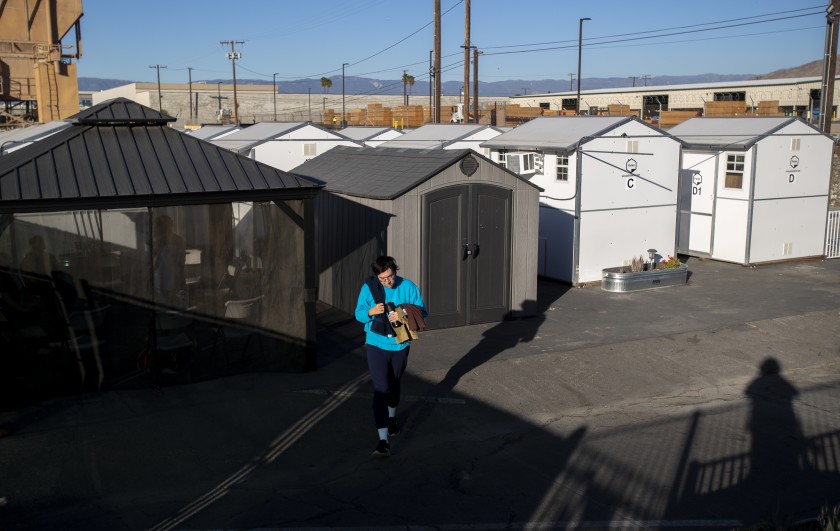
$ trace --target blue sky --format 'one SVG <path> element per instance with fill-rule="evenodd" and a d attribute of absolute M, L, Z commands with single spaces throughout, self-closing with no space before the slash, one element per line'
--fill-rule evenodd
<path fill-rule="evenodd" d="M 342 63 L 346 63 L 345 75 L 398 80 L 404 69 L 418 80 L 427 79 L 429 54 L 433 47 L 433 0 L 145 0 L 139 3 L 120 0 L 83 0 L 82 57 L 78 62 L 79 76 L 154 82 L 156 74 L 151 65 L 162 64 L 161 81 L 166 83 L 187 82 L 190 67 L 193 80 L 231 78 L 231 64 L 220 41 L 245 41 L 235 47 L 243 56 L 237 63 L 237 79 L 283 80 L 340 76 Z M 471 41 L 483 54 L 478 64 L 481 81 L 564 79 L 577 70 L 579 18 L 590 17 L 583 24 L 582 78 L 705 74 L 761 74 L 822 59 L 824 49 L 826 0 L 751 0 L 659 1 L 600 0 L 595 3 L 565 0 L 471 0 Z M 443 81 L 463 79 L 464 0 L 441 0 Z"/>

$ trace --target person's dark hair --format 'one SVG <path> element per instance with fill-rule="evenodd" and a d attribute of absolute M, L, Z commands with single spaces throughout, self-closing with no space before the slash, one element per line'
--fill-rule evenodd
<path fill-rule="evenodd" d="M 395 273 L 399 270 L 395 259 L 389 256 L 381 256 L 377 257 L 371 265 L 372 270 L 375 276 L 377 276 L 382 273 L 390 269 Z"/>

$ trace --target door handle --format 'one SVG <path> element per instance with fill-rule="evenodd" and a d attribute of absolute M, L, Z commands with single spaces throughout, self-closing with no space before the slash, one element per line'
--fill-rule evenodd
<path fill-rule="evenodd" d="M 465 244 L 464 246 L 463 253 L 463 259 L 465 259 L 469 257 L 472 253 L 472 251 L 469 244 Z"/>

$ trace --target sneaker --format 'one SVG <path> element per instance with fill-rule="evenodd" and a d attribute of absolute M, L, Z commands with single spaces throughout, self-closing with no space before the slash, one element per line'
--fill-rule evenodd
<path fill-rule="evenodd" d="M 397 436 L 402 432 L 397 422 L 395 417 L 390 417 L 388 421 L 388 434 L 392 437 Z"/>
<path fill-rule="evenodd" d="M 391 455 L 390 448 L 390 444 L 385 440 L 380 440 L 376 448 L 372 453 L 373 456 L 380 457 L 387 457 Z"/>

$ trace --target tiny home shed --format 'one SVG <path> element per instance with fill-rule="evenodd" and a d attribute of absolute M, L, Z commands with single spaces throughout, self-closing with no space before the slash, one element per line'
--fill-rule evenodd
<path fill-rule="evenodd" d="M 401 269 L 400 274 L 418 283 L 430 312 L 428 326 L 437 328 L 501 320 L 510 316 L 533 315 L 537 292 L 537 233 L 538 187 L 470 150 L 424 150 L 381 148 L 349 148 L 339 147 L 294 169 L 294 173 L 326 185 L 317 203 L 320 262 L 319 299 L 333 306 L 352 313 L 363 279 L 371 274 L 369 265 L 375 257 L 386 253 L 396 258 Z"/>
<path fill-rule="evenodd" d="M 480 147 L 483 142 L 502 134 L 502 130 L 494 126 L 477 124 L 427 124 L 416 129 L 406 131 L 404 135 L 382 144 L 381 147 L 389 148 L 432 149 L 449 149 L 453 150 L 470 149 L 485 156 L 489 153 Z"/>
<path fill-rule="evenodd" d="M 653 248 L 659 256 L 675 255 L 676 243 L 677 191 L 679 172 L 680 143 L 659 129 L 632 117 L 545 117 L 532 120 L 481 145 L 491 150 L 491 157 L 545 190 L 540 196 L 540 223 L 539 274 L 574 284 L 599 281 L 605 268 L 626 265 L 634 256 L 648 258 L 647 250 Z"/>
<path fill-rule="evenodd" d="M 669 132 L 683 142 L 678 250 L 682 253 L 747 265 L 782 260 L 821 256 L 824 251 L 833 146 L 832 139 L 800 119 L 789 117 L 729 117 L 725 118 L 694 118 L 672 128 Z"/>
<path fill-rule="evenodd" d="M 315 271 L 314 200 L 321 186 L 168 128 L 171 119 L 129 100 L 117 99 L 94 106 L 75 116 L 71 126 L 0 159 L 0 369 L 0 400 L 28 400 L 80 390 L 193 381 L 248 370 L 302 371 L 315 368 L 315 296 L 318 278 Z"/>
<path fill-rule="evenodd" d="M 334 132 L 308 122 L 283 123 L 271 122 L 262 122 L 210 140 L 215 145 L 238 153 L 281 170 L 287 171 L 337 146 L 360 146 L 361 144 Z"/>

